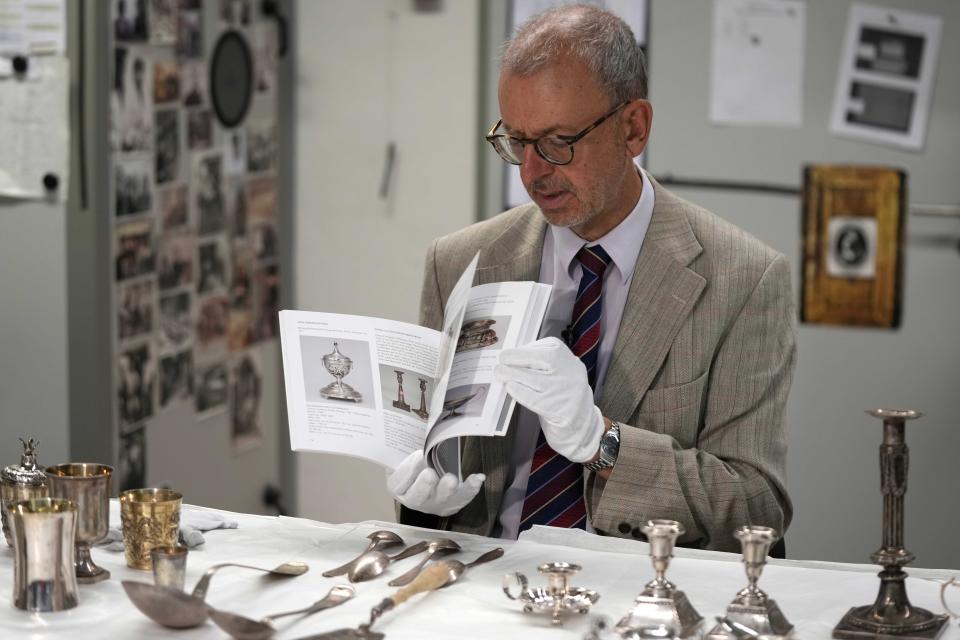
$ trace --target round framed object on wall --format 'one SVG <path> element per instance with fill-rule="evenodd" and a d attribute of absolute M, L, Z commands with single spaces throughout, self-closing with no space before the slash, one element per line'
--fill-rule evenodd
<path fill-rule="evenodd" d="M 218 119 L 223 126 L 229 128 L 235 127 L 243 121 L 251 104 L 253 89 L 253 61 L 251 51 L 246 39 L 239 31 L 229 30 L 222 34 L 215 45 L 210 68 L 210 95 L 212 105 Z"/>

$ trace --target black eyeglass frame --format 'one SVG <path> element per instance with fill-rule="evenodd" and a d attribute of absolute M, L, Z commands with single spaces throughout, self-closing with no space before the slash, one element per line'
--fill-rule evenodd
<path fill-rule="evenodd" d="M 551 134 L 535 139 L 526 139 L 504 134 L 495 134 L 496 130 L 502 125 L 502 118 L 493 126 L 485 137 L 486 141 L 491 144 L 499 156 L 509 164 L 520 165 L 522 162 L 514 162 L 502 154 L 497 142 L 498 139 L 511 139 L 526 146 L 532 144 L 540 157 L 552 164 L 559 166 L 567 165 L 573 161 L 575 150 L 573 145 L 599 126 L 618 111 L 629 104 L 632 100 L 625 100 L 576 134 L 572 135 Z M 540 147 L 540 141 L 547 137 L 553 137 L 567 144 L 570 150 L 570 159 L 564 162 L 558 162 L 548 157 Z"/>

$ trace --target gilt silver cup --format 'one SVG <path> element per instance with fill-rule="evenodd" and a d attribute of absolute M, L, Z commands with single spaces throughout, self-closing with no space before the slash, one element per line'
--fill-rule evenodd
<path fill-rule="evenodd" d="M 96 565 L 91 558 L 90 550 L 93 545 L 107 536 L 109 527 L 109 498 L 111 494 L 113 467 L 94 463 L 67 463 L 46 468 L 50 496 L 74 501 L 77 506 L 77 521 L 75 543 L 75 567 L 78 582 L 86 584 L 108 579 L 110 575 L 109 571 Z"/>

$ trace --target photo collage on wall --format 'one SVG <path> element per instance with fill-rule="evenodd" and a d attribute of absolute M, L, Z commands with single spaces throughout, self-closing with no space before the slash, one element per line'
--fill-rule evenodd
<path fill-rule="evenodd" d="M 148 474 L 145 464 L 148 426 L 174 407 L 188 408 L 199 421 L 218 414 L 228 414 L 234 452 L 255 448 L 262 439 L 259 420 L 263 378 L 259 343 L 276 337 L 279 306 L 277 140 L 277 37 L 275 21 L 263 16 L 254 0 L 111 0 L 110 148 L 112 172 L 114 347 L 119 489 L 143 486 Z M 215 42 L 228 29 L 243 35 L 253 56 L 253 99 L 246 118 L 232 129 L 223 127 L 215 115 L 209 93 L 209 62 Z"/>

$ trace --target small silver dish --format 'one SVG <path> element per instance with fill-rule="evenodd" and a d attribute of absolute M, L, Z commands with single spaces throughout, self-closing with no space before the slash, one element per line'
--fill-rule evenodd
<path fill-rule="evenodd" d="M 582 568 L 578 565 L 561 562 L 541 564 L 537 570 L 548 578 L 547 587 L 530 588 L 526 576 L 519 572 L 506 574 L 503 579 L 503 591 L 510 600 L 518 600 L 523 603 L 523 611 L 527 613 L 549 613 L 552 617 L 551 622 L 555 625 L 562 625 L 562 616 L 570 613 L 587 614 L 592 606 L 599 598 L 600 594 L 590 589 L 568 586 L 569 578 Z M 515 582 L 520 587 L 519 593 L 515 595 L 510 591 Z"/>

